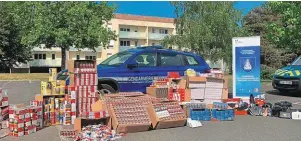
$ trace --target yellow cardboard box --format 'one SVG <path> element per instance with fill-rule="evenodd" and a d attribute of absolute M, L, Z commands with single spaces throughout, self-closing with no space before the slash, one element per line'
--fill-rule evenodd
<path fill-rule="evenodd" d="M 55 68 L 49 68 L 49 81 L 56 81 L 57 71 L 57 69 Z"/>

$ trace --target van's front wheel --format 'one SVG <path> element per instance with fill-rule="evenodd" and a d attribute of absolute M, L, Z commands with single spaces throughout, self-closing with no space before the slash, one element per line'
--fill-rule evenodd
<path fill-rule="evenodd" d="M 109 94 L 117 92 L 109 85 L 107 84 L 100 84 L 99 92 L 102 94 Z"/>

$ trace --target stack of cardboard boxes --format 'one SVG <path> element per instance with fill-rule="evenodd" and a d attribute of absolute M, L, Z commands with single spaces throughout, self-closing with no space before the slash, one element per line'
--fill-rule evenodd
<path fill-rule="evenodd" d="M 204 102 L 207 104 L 211 104 L 214 102 L 222 102 L 223 99 L 228 99 L 228 93 L 227 80 L 222 77 L 223 76 L 215 77 L 193 76 L 186 76 L 182 78 L 173 78 L 167 77 L 166 82 L 167 83 L 160 83 L 159 86 L 157 80 L 149 87 L 145 88 L 148 95 L 154 96 L 158 98 L 167 98 L 170 100 L 175 100 L 181 102 Z M 169 90 L 167 92 L 160 89 L 165 88 Z M 162 79 L 160 82 L 163 82 Z M 153 84 L 158 84 L 156 85 Z"/>
<path fill-rule="evenodd" d="M 43 81 L 41 83 L 41 95 L 64 95 L 65 93 L 66 84 L 65 80 L 58 80 L 56 79 L 57 75 L 57 69 L 55 68 L 50 68 L 49 71 L 49 80 L 47 82 Z"/>
<path fill-rule="evenodd" d="M 42 106 L 41 102 L 33 101 L 31 101 L 29 106 L 24 106 L 24 104 L 12 105 L 10 106 L 9 111 L 9 135 L 12 136 L 19 137 L 24 135 L 28 135 L 33 133 L 41 129 L 42 119 Z"/>
<path fill-rule="evenodd" d="M 78 60 L 74 61 L 69 61 L 68 64 L 68 71 L 74 73 L 70 75 L 70 86 L 74 86 L 77 93 L 77 109 L 78 113 L 77 113 L 79 117 L 84 116 L 83 114 L 87 112 L 91 111 L 91 104 L 95 102 L 99 99 L 98 91 L 97 90 L 98 80 L 96 66 L 96 62 L 91 60 Z"/>

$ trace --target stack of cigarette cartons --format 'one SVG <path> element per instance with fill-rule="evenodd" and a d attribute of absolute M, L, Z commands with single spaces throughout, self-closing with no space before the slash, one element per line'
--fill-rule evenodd
<path fill-rule="evenodd" d="M 65 95 L 65 99 L 63 107 L 63 112 L 65 113 L 63 117 L 63 124 L 66 125 L 74 124 L 74 121 L 76 118 L 77 109 L 76 100 L 77 95 L 74 87 L 69 87 L 69 91 L 67 95 Z"/>
<path fill-rule="evenodd" d="M 186 102 L 190 101 L 190 93 L 185 89 L 186 87 L 186 80 L 180 78 L 180 76 L 178 72 L 169 72 L 167 77 L 163 79 L 159 79 L 155 80 L 151 86 L 146 88 L 146 90 L 147 94 L 158 98 L 167 98 L 170 100 L 174 100 L 182 102 Z"/>
<path fill-rule="evenodd" d="M 209 77 L 207 77 L 205 92 L 205 103 L 209 104 L 213 104 L 213 102 L 222 102 L 223 99 L 227 99 L 228 97 L 228 88 L 227 90 L 225 79 Z"/>
<path fill-rule="evenodd" d="M 24 135 L 25 116 L 27 111 L 24 105 L 11 105 L 9 109 L 9 131 L 10 129 L 9 135 L 12 136 L 19 137 Z"/>
<path fill-rule="evenodd" d="M 97 90 L 98 80 L 96 68 L 96 62 L 92 60 L 77 60 L 73 61 L 69 61 L 68 64 L 68 71 L 73 73 L 70 77 L 70 85 L 75 87 L 75 89 L 77 93 L 77 115 L 80 116 L 84 113 L 91 111 L 91 104 L 97 101 L 99 97 Z"/>
<path fill-rule="evenodd" d="M 43 112 L 42 110 L 43 102 L 41 101 L 32 100 L 31 102 L 30 100 L 30 104 L 29 111 L 31 119 L 32 125 L 36 126 L 36 129 L 37 131 L 42 129 L 43 128 L 42 124 L 43 126 Z"/>
<path fill-rule="evenodd" d="M 189 77 L 185 78 L 187 79 L 187 85 L 188 91 L 189 91 L 191 96 L 191 100 L 203 100 L 205 97 L 206 79 L 207 81 L 206 77 Z"/>
<path fill-rule="evenodd" d="M 171 101 L 169 102 L 165 102 L 153 103 L 148 105 L 147 110 L 151 120 L 153 130 L 154 129 L 159 129 L 177 127 L 184 126 L 186 122 L 186 116 L 184 111 L 178 103 L 179 102 Z"/>
<path fill-rule="evenodd" d="M 137 132 L 146 131 L 148 130 L 151 124 L 151 121 L 148 113 L 143 103 L 139 101 L 134 101 L 126 100 L 124 101 L 120 101 L 116 102 L 109 107 L 109 112 L 112 119 L 112 125 L 113 129 L 117 131 L 117 133 Z"/>
<path fill-rule="evenodd" d="M 8 124 L 9 112 L 8 97 L 6 93 L 7 91 L 2 90 L 2 88 L 0 88 L 0 138 L 7 136 L 9 133 Z"/>

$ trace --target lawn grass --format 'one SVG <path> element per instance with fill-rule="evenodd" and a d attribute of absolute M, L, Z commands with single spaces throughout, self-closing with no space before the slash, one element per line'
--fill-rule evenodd
<path fill-rule="evenodd" d="M 47 81 L 48 79 L 49 74 L 47 73 L 10 73 L 12 74 L 6 73 L 0 73 L 0 80 L 26 80 L 24 81 L 30 80 L 34 80 Z"/>

